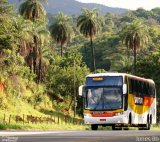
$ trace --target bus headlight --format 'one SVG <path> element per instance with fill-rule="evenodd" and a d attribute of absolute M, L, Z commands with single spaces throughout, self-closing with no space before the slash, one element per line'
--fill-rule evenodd
<path fill-rule="evenodd" d="M 92 115 L 88 113 L 84 113 L 83 115 L 87 117 L 91 117 Z"/>
<path fill-rule="evenodd" d="M 116 115 L 114 116 L 119 116 L 123 114 L 123 112 L 119 112 L 114 114 Z"/>

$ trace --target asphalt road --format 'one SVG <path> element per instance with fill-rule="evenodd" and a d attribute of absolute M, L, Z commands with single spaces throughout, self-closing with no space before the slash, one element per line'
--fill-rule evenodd
<path fill-rule="evenodd" d="M 160 142 L 160 131 L 148 131 L 142 130 L 144 131 L 132 130 L 127 131 L 123 130 L 125 131 L 25 131 L 18 131 L 10 132 L 12 131 L 0 131 L 0 142 Z"/>

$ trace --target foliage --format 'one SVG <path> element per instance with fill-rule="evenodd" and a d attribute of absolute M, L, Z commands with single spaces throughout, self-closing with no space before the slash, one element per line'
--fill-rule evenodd
<path fill-rule="evenodd" d="M 14 51 L 10 50 L 3 50 L 3 55 L 0 59 L 1 64 L 0 65 L 0 70 L 1 74 L 2 74 L 7 77 L 17 75 L 15 76 L 23 77 L 25 79 L 30 80 L 28 81 L 33 80 L 34 76 L 34 74 L 31 74 L 28 67 L 25 66 L 24 58 L 22 56 L 18 55 L 16 55 L 16 53 Z"/>
<path fill-rule="evenodd" d="M 136 72 L 136 60 L 137 50 L 144 47 L 144 45 L 146 45 L 149 41 L 148 30 L 146 26 L 139 21 L 135 21 L 132 23 L 130 23 L 124 26 L 121 32 L 122 40 L 125 44 L 128 49 L 128 50 L 132 50 L 133 51 L 134 61 L 134 72 Z"/>
<path fill-rule="evenodd" d="M 138 62 L 137 63 L 137 74 L 143 77 L 150 78 L 154 80 L 156 83 L 158 87 L 160 84 L 159 74 L 160 74 L 159 70 L 160 66 L 160 56 L 159 52 L 154 52 L 153 54 L 152 52 L 150 56 L 145 56 L 144 58 L 140 58 Z M 159 88 L 158 90 L 160 91 Z"/>
<path fill-rule="evenodd" d="M 84 81 L 85 77 L 89 72 L 87 68 L 83 62 L 82 64 L 82 56 L 76 51 L 78 50 L 74 50 L 65 53 L 63 58 L 59 57 L 60 56 L 55 56 L 55 62 L 51 67 L 48 72 L 47 78 L 46 81 L 47 79 L 46 85 L 47 83 L 47 88 L 53 92 L 53 94 L 56 94 L 60 96 L 61 97 L 63 97 L 66 103 L 65 106 L 65 108 L 70 109 L 70 104 L 72 104 L 73 100 L 74 87 L 75 87 L 77 93 L 78 87 L 82 84 L 84 84 Z M 66 101 L 69 96 L 69 102 L 67 103 Z M 74 82 L 75 82 L 75 86 L 74 86 Z"/>
<path fill-rule="evenodd" d="M 35 21 L 35 19 L 42 19 L 42 17 L 44 21 L 45 18 L 45 14 L 46 16 L 45 8 L 44 10 L 42 3 L 41 5 L 41 0 L 33 0 L 35 1 L 31 0 L 24 0 L 24 2 L 20 5 L 19 9 L 19 13 L 26 19 L 31 19 L 29 20 Z"/>
<path fill-rule="evenodd" d="M 5 95 L 1 92 L 0 95 L 0 108 L 3 110 L 7 110 L 8 108 L 8 101 Z"/>
<path fill-rule="evenodd" d="M 82 14 L 78 17 L 77 22 L 77 26 L 82 34 L 86 37 L 89 37 L 90 39 L 90 44 L 92 52 L 91 51 L 92 55 L 92 71 L 95 72 L 96 68 L 94 48 L 92 41 L 94 36 L 101 30 L 102 22 L 101 18 L 99 17 L 97 9 L 92 9 L 94 10 L 90 11 L 89 10 L 85 8 L 82 10 Z"/>
<path fill-rule="evenodd" d="M 56 42 L 59 43 L 60 43 L 61 47 L 61 57 L 63 54 L 63 45 L 69 41 L 70 40 L 73 33 L 73 30 L 71 25 L 72 25 L 71 21 L 71 17 L 69 17 L 60 12 L 60 14 L 59 12 L 56 18 L 56 20 L 50 27 L 50 29 L 51 35 Z"/>

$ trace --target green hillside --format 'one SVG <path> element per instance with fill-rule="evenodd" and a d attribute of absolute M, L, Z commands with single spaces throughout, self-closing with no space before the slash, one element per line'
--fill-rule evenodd
<path fill-rule="evenodd" d="M 82 3 L 75 0 L 57 0 L 55 1 L 51 0 L 47 0 L 48 4 L 44 4 L 45 10 L 46 8 L 47 13 L 54 14 L 56 14 L 61 11 L 62 12 L 66 13 L 68 15 L 79 15 L 81 11 L 82 8 L 85 7 L 89 9 L 97 8 L 101 11 L 99 12 L 104 15 L 104 14 L 109 13 L 121 14 L 127 11 L 127 9 L 119 8 L 114 8 L 103 5 L 98 4 L 94 3 Z M 17 0 L 7 0 L 12 4 L 14 4 L 16 8 L 20 5 L 21 1 Z"/>

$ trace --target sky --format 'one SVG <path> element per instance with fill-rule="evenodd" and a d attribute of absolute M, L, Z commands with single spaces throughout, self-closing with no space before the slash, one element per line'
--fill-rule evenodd
<path fill-rule="evenodd" d="M 138 8 L 143 8 L 147 10 L 150 10 L 157 7 L 160 7 L 160 0 L 76 0 L 78 1 L 86 3 L 96 3 L 103 4 L 110 7 L 115 7 L 124 8 L 132 10 L 136 10 Z"/>

